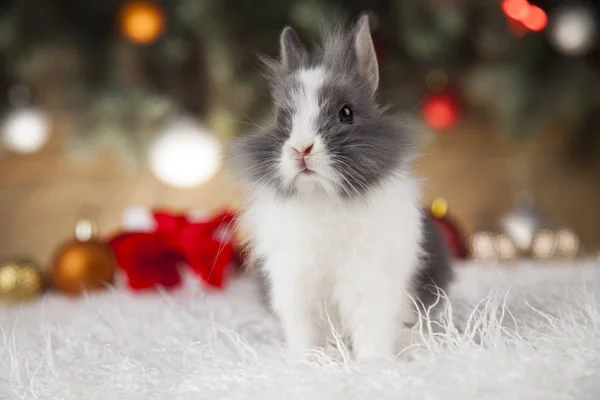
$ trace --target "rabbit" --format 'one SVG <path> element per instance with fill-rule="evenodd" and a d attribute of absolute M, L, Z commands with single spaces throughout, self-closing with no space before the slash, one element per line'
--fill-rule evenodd
<path fill-rule="evenodd" d="M 270 304 L 281 321 L 289 360 L 300 360 L 312 349 L 325 347 L 332 324 L 351 344 L 353 360 L 360 361 L 392 359 L 407 346 L 403 333 L 417 322 L 419 303 L 425 309 L 435 303 L 440 288 L 446 290 L 453 276 L 447 250 L 439 234 L 423 212 L 419 180 L 413 176 L 410 165 L 416 154 L 418 133 L 399 118 L 385 115 L 375 100 L 379 78 L 378 63 L 371 35 L 368 16 L 362 15 L 349 28 L 337 27 L 327 32 L 322 46 L 309 52 L 294 29 L 288 26 L 280 33 L 280 59 L 266 59 L 276 114 L 275 125 L 259 133 L 242 136 L 230 148 L 230 161 L 237 176 L 248 188 L 249 197 L 240 215 L 240 223 L 249 230 L 252 255 L 258 261 L 268 283 Z"/>

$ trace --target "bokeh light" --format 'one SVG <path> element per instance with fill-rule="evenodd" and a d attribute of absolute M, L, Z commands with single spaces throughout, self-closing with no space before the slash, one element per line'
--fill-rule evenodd
<path fill-rule="evenodd" d="M 513 241 L 508 235 L 503 233 L 496 236 L 495 240 L 496 250 L 499 259 L 503 261 L 507 261 L 516 259 L 517 253 L 517 249 Z"/>
<path fill-rule="evenodd" d="M 165 17 L 161 8 L 155 4 L 141 1 L 126 4 L 121 11 L 121 17 L 120 24 L 123 35 L 129 40 L 137 44 L 149 44 L 155 41 L 160 37 L 164 30 L 165 21 Z"/>
<path fill-rule="evenodd" d="M 438 130 L 446 130 L 454 126 L 458 118 L 458 108 L 455 99 L 451 96 L 447 94 L 440 94 L 438 95 L 434 95 L 425 100 L 422 111 L 425 122 L 431 127 Z"/>
<path fill-rule="evenodd" d="M 221 153 L 221 147 L 217 139 L 191 118 L 181 118 L 168 125 L 164 131 L 155 139 L 148 153 L 150 169 L 158 179 L 167 184 L 176 187 L 185 188 L 197 186 L 211 179 L 216 173 L 220 165 Z"/>
<path fill-rule="evenodd" d="M 578 237 L 574 231 L 570 229 L 560 229 L 556 234 L 556 244 L 557 250 L 562 257 L 571 258 L 576 256 L 579 250 L 580 246 L 580 241 Z"/>
<path fill-rule="evenodd" d="M 47 142 L 50 131 L 50 124 L 48 116 L 40 110 L 33 108 L 14 109 L 7 115 L 2 124 L 1 130 L 2 140 L 5 147 L 12 151 L 20 153 L 32 153 L 38 151 Z"/>
<path fill-rule="evenodd" d="M 548 18 L 544 10 L 532 4 L 525 0 L 503 0 L 501 7 L 504 13 L 511 19 L 520 23 L 528 29 L 532 31 L 540 31 L 544 29 L 548 22 Z"/>
<path fill-rule="evenodd" d="M 433 200 L 431 206 L 431 211 L 433 215 L 437 218 L 441 218 L 445 216 L 446 215 L 448 210 L 448 206 L 447 202 L 444 198 L 438 197 Z"/>
<path fill-rule="evenodd" d="M 471 237 L 470 242 L 470 250 L 472 255 L 474 259 L 482 261 L 492 261 L 497 260 L 498 256 L 495 244 L 493 235 L 487 232 L 477 232 Z"/>
<path fill-rule="evenodd" d="M 537 232 L 533 240 L 532 245 L 532 252 L 535 257 L 541 259 L 548 259 L 554 256 L 556 251 L 555 235 L 553 231 L 544 229 Z"/>
<path fill-rule="evenodd" d="M 596 41 L 597 31 L 597 22 L 592 12 L 581 7 L 571 7 L 558 10 L 553 17 L 549 31 L 550 40 L 557 49 L 563 53 L 572 56 L 581 55 L 587 53 L 593 46 Z"/>

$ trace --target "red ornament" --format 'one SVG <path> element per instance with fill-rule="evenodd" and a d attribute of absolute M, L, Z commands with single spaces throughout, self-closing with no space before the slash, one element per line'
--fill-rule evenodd
<path fill-rule="evenodd" d="M 456 122 L 458 118 L 458 106 L 454 97 L 448 94 L 435 94 L 426 99 L 423 106 L 422 113 L 424 119 L 427 124 L 433 128 L 439 130 L 445 130 L 451 128 Z"/>
<path fill-rule="evenodd" d="M 178 269 L 182 264 L 186 264 L 209 286 L 223 288 L 227 280 L 229 267 L 235 262 L 236 256 L 231 237 L 227 232 L 233 224 L 234 216 L 226 211 L 210 219 L 199 222 L 190 222 L 185 214 L 175 215 L 161 210 L 153 213 L 156 226 L 153 232 L 126 232 L 118 234 L 108 242 L 115 255 L 118 266 L 125 272 L 129 287 L 136 290 L 148 289 L 160 286 L 171 288 L 178 286 L 182 281 Z"/>
<path fill-rule="evenodd" d="M 426 214 L 439 229 L 453 257 L 457 259 L 466 259 L 468 256 L 468 250 L 465 238 L 461 231 L 452 218 L 448 216 L 447 209 L 447 202 L 442 198 L 438 198 L 433 201 L 431 208 L 426 210 Z"/>
<path fill-rule="evenodd" d="M 520 21 L 530 30 L 538 32 L 541 31 L 546 27 L 548 20 L 546 13 L 540 8 L 536 6 L 531 6 L 530 10 L 527 16 Z"/>
<path fill-rule="evenodd" d="M 530 12 L 532 6 L 528 2 L 527 0 L 504 0 L 501 5 L 501 7 L 505 14 L 510 18 L 514 20 L 520 21 L 527 17 Z"/>
<path fill-rule="evenodd" d="M 527 0 L 503 0 L 501 7 L 506 16 L 511 20 L 516 22 L 521 26 L 529 30 L 538 32 L 544 29 L 548 23 L 548 19 L 545 11 L 538 7 L 530 4 Z M 517 35 L 519 32 L 517 29 L 516 31 Z M 515 30 L 514 26 L 512 29 Z"/>

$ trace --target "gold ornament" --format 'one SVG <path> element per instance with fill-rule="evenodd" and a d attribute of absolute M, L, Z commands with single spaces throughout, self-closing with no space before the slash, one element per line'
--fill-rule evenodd
<path fill-rule="evenodd" d="M 531 251 L 534 257 L 538 259 L 550 259 L 555 256 L 556 250 L 556 240 L 554 232 L 550 230 L 546 229 L 542 229 L 536 233 L 533 242 Z"/>
<path fill-rule="evenodd" d="M 63 244 L 57 252 L 52 267 L 53 285 L 62 292 L 71 295 L 76 295 L 82 292 L 106 288 L 108 284 L 112 283 L 116 268 L 116 261 L 111 249 L 104 243 L 94 238 L 94 226 L 88 221 L 81 221 L 76 227 L 74 239 Z"/>
<path fill-rule="evenodd" d="M 517 256 L 518 251 L 516 246 L 510 236 L 504 233 L 496 235 L 495 240 L 496 253 L 498 257 L 501 261 L 510 261 L 514 260 Z"/>
<path fill-rule="evenodd" d="M 498 258 L 497 250 L 494 236 L 488 232 L 478 232 L 473 235 L 469 241 L 470 252 L 473 258 L 480 261 L 490 262 L 491 261 L 496 261 Z"/>
<path fill-rule="evenodd" d="M 121 29 L 124 36 L 132 42 L 141 45 L 146 45 L 155 41 L 161 36 L 165 29 L 165 18 L 163 10 L 155 3 L 143 1 L 136 1 L 125 5 L 121 11 L 120 20 Z"/>
<path fill-rule="evenodd" d="M 534 257 L 538 259 L 570 259 L 574 258 L 578 255 L 580 248 L 580 240 L 576 233 L 570 229 L 562 229 L 555 231 L 544 229 L 536 233 L 532 246 L 532 252 Z"/>
<path fill-rule="evenodd" d="M 448 210 L 448 206 L 447 202 L 444 198 L 438 197 L 432 201 L 431 207 L 431 211 L 433 215 L 437 218 L 442 218 L 446 215 Z"/>
<path fill-rule="evenodd" d="M 564 258 L 572 258 L 576 257 L 579 251 L 580 247 L 580 241 L 578 236 L 573 230 L 569 229 L 562 229 L 557 232 L 555 236 L 556 240 L 556 249 L 559 255 Z"/>
<path fill-rule="evenodd" d="M 26 260 L 21 260 L 17 261 L 7 261 L 0 263 L 0 299 L 9 302 L 23 302 L 40 296 L 43 291 L 44 286 L 44 282 L 41 270 L 37 265 L 30 261 Z"/>

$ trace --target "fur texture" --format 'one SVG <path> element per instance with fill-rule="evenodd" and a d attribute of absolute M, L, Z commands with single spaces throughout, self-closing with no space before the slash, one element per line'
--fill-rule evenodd
<path fill-rule="evenodd" d="M 280 325 L 259 301 L 255 280 L 234 278 L 223 293 L 202 289 L 195 277 L 186 281 L 184 288 L 170 293 L 134 293 L 125 288 L 93 293 L 77 299 L 66 298 L 54 292 L 37 301 L 20 306 L 0 303 L 0 399 L 55 400 L 280 400 L 442 399 L 447 400 L 598 400 L 600 395 L 600 266 L 596 261 L 571 263 L 527 265 L 524 261 L 504 268 L 484 265 L 458 265 L 449 303 L 452 308 L 444 311 L 440 327 L 427 323 L 416 327 L 417 339 L 412 349 L 414 362 L 394 361 L 372 364 L 349 363 L 346 353 L 331 348 L 311 354 L 307 362 L 297 366 L 286 366 Z"/>
<path fill-rule="evenodd" d="M 409 164 L 414 155 L 415 133 L 397 119 L 383 115 L 374 98 L 378 80 L 377 62 L 366 16 L 361 18 L 352 29 L 328 32 L 322 48 L 309 53 L 291 27 L 281 33 L 281 62 L 270 62 L 273 92 L 277 117 L 277 125 L 266 132 L 246 137 L 234 146 L 233 160 L 238 172 L 249 183 L 252 195 L 242 220 L 249 227 L 254 255 L 262 261 L 271 289 L 271 302 L 283 325 L 291 360 L 298 360 L 311 349 L 325 346 L 331 322 L 349 339 L 357 360 L 392 358 L 405 347 L 406 329 L 417 321 L 417 309 L 410 297 L 416 295 L 426 309 L 434 300 L 437 286 L 445 287 L 452 277 L 442 244 L 424 225 L 419 187 L 410 170 Z"/>

